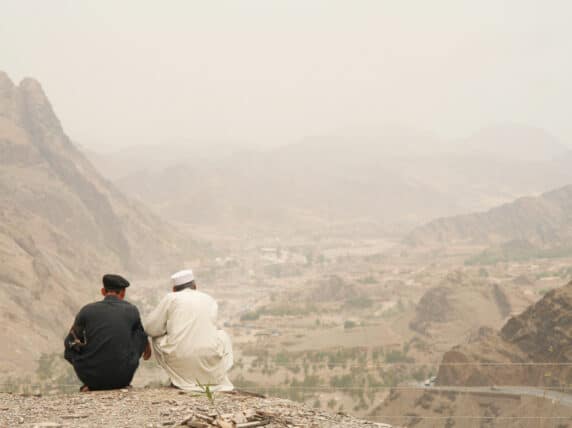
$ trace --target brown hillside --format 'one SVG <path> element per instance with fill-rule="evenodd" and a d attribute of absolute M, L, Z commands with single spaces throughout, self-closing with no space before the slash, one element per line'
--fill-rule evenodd
<path fill-rule="evenodd" d="M 483 278 L 474 278 L 459 270 L 448 273 L 444 279 L 435 287 L 430 288 L 424 293 L 416 306 L 414 315 L 409 325 L 412 330 L 431 338 L 433 342 L 445 339 L 451 340 L 450 344 L 456 343 L 469 335 L 473 335 L 482 326 L 497 329 L 502 326 L 512 309 L 512 304 L 505 291 L 505 287 L 489 281 Z M 521 304 L 521 299 L 516 292 L 511 298 L 514 303 Z"/>
<path fill-rule="evenodd" d="M 31 79 L 25 79 L 16 87 L 5 73 L 0 72 L 0 319 L 4 327 L 0 335 L 4 349 L 0 366 L 6 369 L 31 367 L 40 352 L 59 349 L 66 329 L 79 306 L 96 291 L 102 274 L 109 271 L 130 272 L 148 272 L 166 265 L 175 266 L 182 256 L 174 231 L 142 207 L 128 200 L 100 175 L 74 146 L 64 132 L 61 125 L 39 83 Z"/>
<path fill-rule="evenodd" d="M 487 335 L 469 344 L 455 347 L 445 354 L 436 379 L 440 385 L 474 386 L 495 385 L 515 385 L 544 386 L 562 388 L 572 384 L 572 281 L 565 286 L 547 293 L 542 299 L 519 315 L 510 319 L 499 333 Z"/>
<path fill-rule="evenodd" d="M 478 244 L 488 244 L 503 243 L 509 241 L 525 241 L 538 246 L 559 246 L 567 243 L 572 235 L 572 184 L 546 193 L 538 197 L 526 197 L 518 199 L 511 203 L 502 205 L 485 212 L 438 219 L 416 229 L 407 237 L 406 242 L 415 245 L 443 243 L 468 242 Z"/>

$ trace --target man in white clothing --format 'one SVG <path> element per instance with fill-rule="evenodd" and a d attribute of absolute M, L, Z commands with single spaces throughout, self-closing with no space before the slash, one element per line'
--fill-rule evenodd
<path fill-rule="evenodd" d="M 197 290 L 192 270 L 183 270 L 172 275 L 173 291 L 165 296 L 156 308 L 143 322 L 144 330 L 152 340 L 152 345 L 157 362 L 167 371 L 173 385 L 183 390 L 198 391 L 203 390 L 197 382 L 203 385 L 209 385 L 212 391 L 230 391 L 234 387 L 228 378 L 227 373 L 233 365 L 233 356 L 230 338 L 224 331 L 217 329 L 216 324 L 218 305 L 210 295 Z"/>

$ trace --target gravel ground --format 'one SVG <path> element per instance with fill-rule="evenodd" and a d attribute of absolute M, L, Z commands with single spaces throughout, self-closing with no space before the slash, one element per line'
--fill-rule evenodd
<path fill-rule="evenodd" d="M 307 407 L 289 400 L 257 397 L 247 393 L 217 393 L 212 404 L 204 395 L 187 393 L 171 388 L 143 389 L 135 389 L 40 396 L 28 396 L 17 394 L 0 394 L 0 427 L 30 427 L 45 428 L 54 427 L 149 427 L 188 426 L 198 428 L 218 427 L 225 428 L 245 428 L 261 426 L 269 427 L 390 427 L 387 425 L 361 420 L 342 414 L 333 414 Z"/>

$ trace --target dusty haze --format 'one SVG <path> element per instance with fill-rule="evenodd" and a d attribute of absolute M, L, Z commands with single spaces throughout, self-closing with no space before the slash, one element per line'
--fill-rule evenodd
<path fill-rule="evenodd" d="M 170 2 L 166 4 L 130 1 L 114 2 L 27 1 L 15 2 L 1 0 L 0 47 L 2 67 L 17 81 L 31 75 L 42 81 L 71 137 L 82 144 L 100 149 L 185 139 L 220 140 L 260 145 L 275 145 L 296 141 L 307 135 L 377 136 L 389 123 L 433 133 L 445 139 L 463 137 L 491 123 L 517 122 L 547 130 L 567 144 L 572 140 L 572 130 L 565 107 L 572 96 L 569 17 L 572 7 L 567 1 L 484 1 L 478 2 L 316 1 Z"/>
<path fill-rule="evenodd" d="M 291 399 L 336 415 L 348 414 L 396 426 L 465 426 L 468 418 L 492 427 L 568 426 L 572 411 L 572 173 L 570 2 L 510 1 L 189 1 L 0 1 L 0 326 L 0 426 L 31 426 L 52 419 L 56 426 L 102 426 L 101 412 L 92 399 L 54 394 L 80 389 L 78 378 L 62 357 L 62 341 L 81 306 L 98 298 L 102 273 L 122 273 L 133 285 L 127 294 L 145 319 L 169 290 L 172 272 L 192 267 L 199 288 L 218 300 L 218 322 L 232 338 L 235 364 L 228 375 L 238 389 Z M 118 425 L 175 426 L 184 410 L 160 386 L 171 382 L 155 362 L 145 361 L 120 405 Z M 142 412 L 122 406 L 138 396 L 152 399 Z M 311 418 L 325 421 L 312 409 Z"/>

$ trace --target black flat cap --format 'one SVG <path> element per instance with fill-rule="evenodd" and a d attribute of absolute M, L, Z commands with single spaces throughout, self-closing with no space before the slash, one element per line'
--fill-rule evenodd
<path fill-rule="evenodd" d="M 125 288 L 129 287 L 130 283 L 126 279 L 119 275 L 113 274 L 107 274 L 103 276 L 102 280 L 105 289 L 110 290 L 121 290 Z"/>

